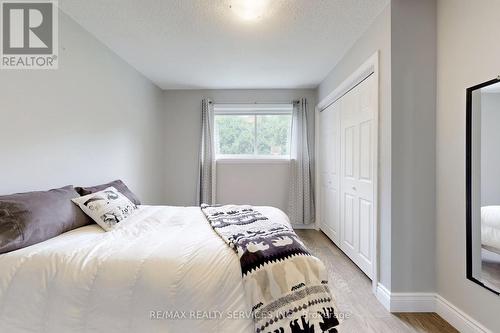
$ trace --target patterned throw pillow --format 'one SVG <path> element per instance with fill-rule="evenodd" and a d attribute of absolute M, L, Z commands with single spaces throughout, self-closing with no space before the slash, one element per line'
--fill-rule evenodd
<path fill-rule="evenodd" d="M 106 231 L 110 231 L 120 222 L 127 218 L 137 210 L 137 206 L 124 195 L 118 191 L 113 187 L 109 187 L 104 190 L 80 197 L 72 199 L 81 209 Z"/>

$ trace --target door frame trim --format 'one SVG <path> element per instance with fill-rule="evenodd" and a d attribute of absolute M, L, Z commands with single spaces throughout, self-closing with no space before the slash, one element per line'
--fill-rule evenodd
<path fill-rule="evenodd" d="M 374 125 L 375 135 L 375 148 L 374 152 L 375 156 L 374 171 L 374 202 L 374 209 L 373 213 L 374 223 L 374 229 L 372 242 L 373 260 L 372 285 L 372 292 L 376 294 L 379 281 L 379 258 L 380 250 L 379 241 L 380 237 L 379 226 L 379 192 L 378 179 L 380 175 L 378 170 L 379 158 L 379 120 L 380 98 L 379 65 L 379 51 L 377 50 L 374 54 L 367 59 L 361 66 L 350 75 L 330 93 L 318 103 L 315 109 L 315 155 L 317 160 L 319 155 L 319 123 L 320 113 L 371 75 L 374 75 L 375 80 L 375 88 L 377 92 L 375 95 Z M 322 229 L 321 220 L 321 204 L 320 163 L 315 163 L 315 176 L 316 227 L 320 230 Z"/>

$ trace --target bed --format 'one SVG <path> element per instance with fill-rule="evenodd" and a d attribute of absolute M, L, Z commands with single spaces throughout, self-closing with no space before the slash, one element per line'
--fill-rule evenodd
<path fill-rule="evenodd" d="M 38 244 L 0 255 L 0 332 L 157 332 L 253 332 L 254 328 L 245 296 L 238 257 L 213 230 L 198 207 L 141 206 L 138 212 L 125 223 L 119 225 L 111 232 L 105 232 L 95 224 L 76 229 Z M 286 215 L 278 209 L 269 207 L 256 207 L 264 216 L 287 219 Z"/>
<path fill-rule="evenodd" d="M 500 206 L 482 206 L 481 209 L 481 240 L 482 248 L 486 250 L 500 255 Z"/>

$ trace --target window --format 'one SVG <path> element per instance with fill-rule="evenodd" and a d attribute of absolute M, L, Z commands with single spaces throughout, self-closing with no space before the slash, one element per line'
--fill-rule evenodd
<path fill-rule="evenodd" d="M 281 105 L 247 104 L 249 105 L 215 105 L 214 109 L 215 113 L 215 137 L 216 153 L 218 158 L 289 158 L 290 154 L 290 142 L 292 111 L 292 105 L 285 104 Z"/>

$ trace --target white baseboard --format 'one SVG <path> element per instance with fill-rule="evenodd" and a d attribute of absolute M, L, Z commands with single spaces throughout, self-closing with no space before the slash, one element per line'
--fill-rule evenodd
<path fill-rule="evenodd" d="M 313 224 L 292 224 L 292 228 L 294 229 L 301 230 L 318 230 L 315 223 L 311 223 Z"/>
<path fill-rule="evenodd" d="M 381 304 L 389 311 L 391 311 L 391 305 L 390 307 L 391 298 L 391 294 L 389 290 L 386 287 L 379 283 L 377 286 L 376 291 L 376 297 Z"/>
<path fill-rule="evenodd" d="M 492 332 L 460 309 L 439 295 L 436 295 L 436 311 L 434 311 L 458 330 L 463 333 L 490 333 Z"/>
<path fill-rule="evenodd" d="M 376 292 L 376 296 L 380 303 L 389 311 L 394 313 L 401 312 L 435 312 L 436 296 L 434 293 L 391 293 L 386 287 L 379 283 Z"/>
<path fill-rule="evenodd" d="M 391 312 L 436 312 L 436 295 L 433 293 L 392 293 L 390 300 L 390 306 Z"/>
<path fill-rule="evenodd" d="M 458 330 L 463 333 L 492 333 L 486 328 L 460 309 L 436 293 L 392 293 L 384 286 L 379 283 L 376 290 L 376 296 L 380 303 L 389 311 L 394 313 L 401 312 L 435 312 L 448 322 Z"/>

